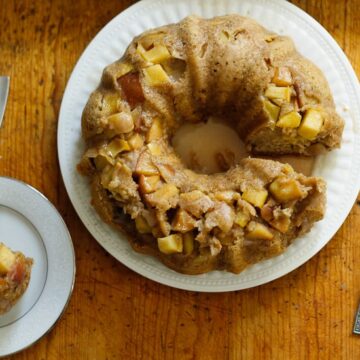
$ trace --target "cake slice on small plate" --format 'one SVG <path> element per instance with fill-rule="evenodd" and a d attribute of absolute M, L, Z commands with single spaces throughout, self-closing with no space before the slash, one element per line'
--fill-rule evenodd
<path fill-rule="evenodd" d="M 30 279 L 31 271 L 33 260 L 26 257 L 20 252 L 15 252 L 11 250 L 2 243 L 0 243 L 0 315 L 10 310 L 27 289 Z"/>

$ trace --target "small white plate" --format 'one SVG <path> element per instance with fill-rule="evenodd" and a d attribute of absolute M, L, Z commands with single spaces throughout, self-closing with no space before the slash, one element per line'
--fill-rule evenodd
<path fill-rule="evenodd" d="M 256 286 L 278 278 L 293 270 L 311 258 L 332 238 L 347 216 L 355 200 L 359 190 L 360 168 L 360 97 L 358 80 L 349 62 L 341 49 L 327 31 L 310 16 L 295 6 L 283 0 L 146 0 L 138 2 L 117 16 L 102 29 L 85 50 L 74 69 L 63 97 L 58 126 L 58 151 L 61 170 L 68 194 L 78 214 L 88 229 L 99 243 L 111 254 L 125 265 L 146 277 L 167 285 L 188 290 L 214 292 L 238 290 Z M 314 226 L 311 232 L 293 242 L 284 254 L 251 266 L 239 275 L 218 271 L 196 276 L 183 275 L 169 269 L 153 257 L 139 254 L 132 250 L 126 238 L 101 221 L 90 204 L 91 198 L 88 180 L 77 173 L 76 168 L 84 150 L 84 143 L 81 137 L 81 115 L 90 94 L 99 84 L 104 67 L 121 57 L 133 37 L 148 29 L 179 21 L 187 15 L 196 14 L 207 18 L 231 13 L 237 13 L 254 19 L 267 28 L 279 34 L 291 36 L 300 52 L 319 66 L 327 78 L 339 113 L 346 121 L 341 149 L 329 153 L 316 159 L 313 174 L 324 178 L 327 182 L 327 208 L 325 218 Z"/>
<path fill-rule="evenodd" d="M 12 354 L 28 347 L 38 340 L 51 329 L 62 314 L 69 300 L 73 289 L 75 274 L 75 259 L 72 241 L 64 221 L 53 205 L 39 192 L 30 186 L 17 180 L 4 177 L 0 177 L 0 242 L 4 243 L 14 251 L 20 251 L 34 260 L 30 282 L 27 290 L 13 308 L 8 312 L 0 316 L 0 357 Z"/>

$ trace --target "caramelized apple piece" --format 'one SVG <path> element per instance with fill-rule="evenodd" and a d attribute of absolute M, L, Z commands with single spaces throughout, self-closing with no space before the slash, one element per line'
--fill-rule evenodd
<path fill-rule="evenodd" d="M 271 98 L 271 103 L 273 103 L 281 108 L 285 103 L 286 105 L 286 102 L 282 99 L 273 98 L 272 100 Z M 281 109 L 280 110 L 281 112 Z"/>
<path fill-rule="evenodd" d="M 0 243 L 0 275 L 4 275 L 8 273 L 11 269 L 15 263 L 16 258 L 14 253 L 2 243 Z"/>
<path fill-rule="evenodd" d="M 112 115 L 108 117 L 108 121 L 109 129 L 114 131 L 119 134 L 131 132 L 134 128 L 134 123 L 132 117 L 129 113 L 124 112 L 120 112 Z"/>
<path fill-rule="evenodd" d="M 172 226 L 173 230 L 180 232 L 188 232 L 195 228 L 196 224 L 196 220 L 187 212 L 184 210 L 180 208 L 177 212 L 172 223 Z"/>
<path fill-rule="evenodd" d="M 152 155 L 154 156 L 158 156 L 162 154 L 162 149 L 160 145 L 156 143 L 149 143 L 147 146 L 147 147 Z"/>
<path fill-rule="evenodd" d="M 294 111 L 292 111 L 280 117 L 277 123 L 276 124 L 277 127 L 286 128 L 297 128 L 300 124 L 301 120 L 301 116 L 298 112 Z"/>
<path fill-rule="evenodd" d="M 131 148 L 134 150 L 138 149 L 142 147 L 144 143 L 144 139 L 143 138 L 140 134 L 136 133 L 128 140 L 128 142 Z"/>
<path fill-rule="evenodd" d="M 234 223 L 238 225 L 243 228 L 247 225 L 250 220 L 250 215 L 244 212 L 240 211 L 238 212 L 237 212 L 235 216 Z"/>
<path fill-rule="evenodd" d="M 282 218 L 272 220 L 270 223 L 270 225 L 282 233 L 286 233 L 288 230 L 290 226 L 290 218 L 286 217 L 282 217 Z"/>
<path fill-rule="evenodd" d="M 118 112 L 118 106 L 119 98 L 118 94 L 110 93 L 105 93 L 102 99 L 101 105 L 101 109 L 103 114 L 110 114 Z"/>
<path fill-rule="evenodd" d="M 161 176 L 164 181 L 168 183 L 172 183 L 175 175 L 176 170 L 175 169 L 171 164 L 167 163 L 158 162 L 157 165 Z"/>
<path fill-rule="evenodd" d="M 259 208 L 262 208 L 267 198 L 268 194 L 267 190 L 263 189 L 248 188 L 242 195 L 242 199 L 249 202 L 250 203 Z"/>
<path fill-rule="evenodd" d="M 154 47 L 142 54 L 143 58 L 149 62 L 156 64 L 158 64 L 166 60 L 171 58 L 171 55 L 168 49 L 163 45 L 155 45 Z"/>
<path fill-rule="evenodd" d="M 152 231 L 151 227 L 150 227 L 145 219 L 142 215 L 138 215 L 135 220 L 135 222 L 136 228 L 139 233 L 144 234 L 151 233 Z"/>
<path fill-rule="evenodd" d="M 192 232 L 188 232 L 183 235 L 183 250 L 185 255 L 189 255 L 193 252 L 194 248 L 194 236 Z"/>
<path fill-rule="evenodd" d="M 308 109 L 306 112 L 302 122 L 298 130 L 299 135 L 300 135 L 306 139 L 310 140 L 314 140 L 320 131 L 323 124 L 323 119 L 322 115 L 320 111 L 315 109 Z"/>
<path fill-rule="evenodd" d="M 266 221 L 274 228 L 283 233 L 287 232 L 289 228 L 290 224 L 291 210 L 289 213 L 289 208 L 282 209 L 280 206 L 276 206 L 276 203 L 271 199 L 261 210 L 261 217 Z"/>
<path fill-rule="evenodd" d="M 294 103 L 292 102 L 282 102 L 280 109 L 279 119 L 280 118 L 281 118 L 289 113 L 294 111 Z"/>
<path fill-rule="evenodd" d="M 273 211 L 273 207 L 275 204 L 275 203 L 271 198 L 270 201 L 265 204 L 261 209 L 260 213 L 262 218 L 268 222 L 269 222 L 274 218 Z"/>
<path fill-rule="evenodd" d="M 278 86 L 288 86 L 292 85 L 292 76 L 290 71 L 288 67 L 276 67 L 275 70 L 274 76 L 272 80 L 272 83 L 276 84 Z"/>
<path fill-rule="evenodd" d="M 305 193 L 301 188 L 299 182 L 294 179 L 289 179 L 285 177 L 279 177 L 269 185 L 269 191 L 275 199 L 280 202 L 285 202 L 299 199 L 303 197 Z"/>
<path fill-rule="evenodd" d="M 250 239 L 269 240 L 273 239 L 274 235 L 273 234 L 270 230 L 269 228 L 262 224 L 254 221 L 251 221 L 246 228 L 246 238 Z"/>
<path fill-rule="evenodd" d="M 137 46 L 136 50 L 138 54 L 139 53 L 142 57 L 143 55 L 146 51 L 146 50 L 143 45 L 139 43 Z"/>
<path fill-rule="evenodd" d="M 148 143 L 154 140 L 160 139 L 162 137 L 163 133 L 162 129 L 162 125 L 159 119 L 160 118 L 155 118 L 151 126 L 146 135 L 146 142 Z"/>
<path fill-rule="evenodd" d="M 158 175 L 160 174 L 157 168 L 152 161 L 150 154 L 145 151 L 140 154 L 135 169 L 135 174 L 138 175 L 144 175 L 149 176 L 154 175 Z"/>
<path fill-rule="evenodd" d="M 133 65 L 125 62 L 126 63 L 119 63 L 117 69 L 117 73 L 116 73 L 118 78 L 125 75 L 134 69 Z"/>
<path fill-rule="evenodd" d="M 160 176 L 158 175 L 150 176 L 146 176 L 142 174 L 139 178 L 139 186 L 141 193 L 145 194 L 153 192 L 159 187 L 160 183 Z"/>
<path fill-rule="evenodd" d="M 264 100 L 264 107 L 267 112 L 272 120 L 275 122 L 278 120 L 279 113 L 280 111 L 280 107 L 274 104 L 270 101 L 268 100 Z"/>
<path fill-rule="evenodd" d="M 286 101 L 286 102 L 290 102 L 291 96 L 291 91 L 290 87 L 285 87 L 269 86 L 266 90 L 264 95 L 270 99 L 280 99 Z"/>
<path fill-rule="evenodd" d="M 100 155 L 95 158 L 94 159 L 94 163 L 97 170 L 101 171 L 110 163 L 112 163 L 107 160 L 107 158 L 101 155 Z"/>
<path fill-rule="evenodd" d="M 115 138 L 115 139 L 110 142 L 106 147 L 105 149 L 106 153 L 110 155 L 113 158 L 115 158 L 119 153 L 130 150 L 130 146 L 129 146 L 128 142 L 122 139 Z"/>
<path fill-rule="evenodd" d="M 170 80 L 167 74 L 159 63 L 146 68 L 143 71 L 145 77 L 145 81 L 147 82 L 149 86 L 159 86 L 168 83 Z"/>
<path fill-rule="evenodd" d="M 160 238 L 157 239 L 158 243 L 158 247 L 161 252 L 165 254 L 169 254 L 180 253 L 183 251 L 183 239 L 181 234 L 173 234 L 168 236 Z"/>
<path fill-rule="evenodd" d="M 145 99 L 142 88 L 139 78 L 139 73 L 129 73 L 123 76 L 122 76 L 117 79 L 118 84 L 120 85 L 131 108 L 134 108 L 137 104 L 142 103 Z"/>
<path fill-rule="evenodd" d="M 179 189 L 173 184 L 165 184 L 154 192 L 150 194 L 145 194 L 145 199 L 149 205 L 158 209 L 165 211 L 169 210 L 168 209 L 176 207 L 179 197 Z"/>
<path fill-rule="evenodd" d="M 234 200 L 238 200 L 240 198 L 240 194 L 234 191 L 230 190 L 228 191 L 220 191 L 215 193 L 214 195 L 215 199 L 219 201 L 223 201 L 227 203 L 232 203 Z"/>

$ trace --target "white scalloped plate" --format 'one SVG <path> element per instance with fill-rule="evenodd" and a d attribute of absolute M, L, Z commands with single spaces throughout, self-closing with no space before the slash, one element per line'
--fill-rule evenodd
<path fill-rule="evenodd" d="M 295 269 L 316 254 L 333 236 L 344 221 L 354 202 L 359 189 L 360 169 L 360 138 L 359 133 L 360 105 L 360 97 L 357 77 L 343 52 L 326 30 L 307 14 L 291 4 L 281 0 L 245 0 L 241 1 L 225 0 L 144 0 L 134 5 L 117 16 L 103 28 L 91 42 L 80 58 L 71 76 L 64 95 L 60 113 L 58 132 L 58 152 L 61 169 L 67 191 L 78 214 L 91 233 L 104 248 L 122 263 L 138 273 L 155 281 L 178 288 L 198 291 L 217 292 L 243 289 L 259 285 L 277 278 Z M 133 37 L 147 29 L 178 21 L 191 13 L 206 17 L 211 17 L 230 13 L 237 13 L 253 18 L 270 30 L 291 36 L 300 52 L 310 59 L 322 69 L 331 85 L 338 111 L 346 121 L 341 149 L 320 157 L 315 162 L 314 174 L 325 178 L 328 185 L 328 203 L 326 216 L 324 220 L 316 224 L 310 233 L 296 240 L 282 255 L 255 265 L 238 275 L 218 271 L 196 276 L 183 275 L 168 269 L 157 260 L 134 252 L 126 240 L 101 221 L 90 204 L 90 193 L 87 179 L 80 176 L 75 169 L 84 149 L 84 145 L 81 139 L 81 127 L 80 120 L 82 111 L 90 94 L 98 85 L 103 68 L 120 57 Z"/>
<path fill-rule="evenodd" d="M 0 357 L 9 355 L 29 347 L 51 330 L 64 311 L 72 293 L 75 276 L 75 257 L 71 237 L 63 220 L 53 205 L 39 191 L 20 181 L 5 177 L 0 177 L 0 240 L 13 250 L 22 252 L 34 260 L 29 285 L 24 294 L 10 311 L 0 316 Z"/>

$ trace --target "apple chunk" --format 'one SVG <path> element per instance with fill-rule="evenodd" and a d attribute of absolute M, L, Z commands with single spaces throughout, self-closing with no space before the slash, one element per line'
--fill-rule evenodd
<path fill-rule="evenodd" d="M 154 142 L 152 143 L 147 144 L 147 148 L 148 148 L 152 156 L 158 156 L 162 154 L 162 148 L 160 144 Z"/>
<path fill-rule="evenodd" d="M 135 149 L 134 150 L 138 149 L 142 147 L 144 143 L 143 137 L 140 134 L 136 133 L 128 140 L 128 144 L 130 145 L 131 149 Z"/>
<path fill-rule="evenodd" d="M 238 200 L 240 198 L 240 194 L 234 191 L 230 190 L 220 191 L 215 193 L 214 196 L 218 201 L 223 201 L 231 204 L 234 200 Z"/>
<path fill-rule="evenodd" d="M 192 253 L 194 249 L 194 234 L 190 232 L 186 233 L 185 233 L 183 237 L 183 249 L 185 254 L 188 255 Z"/>
<path fill-rule="evenodd" d="M 269 240 L 273 239 L 274 235 L 273 234 L 269 229 L 269 228 L 262 224 L 254 221 L 251 221 L 246 228 L 247 232 L 245 236 L 249 239 Z"/>
<path fill-rule="evenodd" d="M 114 158 L 120 153 L 131 150 L 130 149 L 130 147 L 127 141 L 122 139 L 115 138 L 115 139 L 110 142 L 105 148 L 106 153 L 112 157 Z"/>
<path fill-rule="evenodd" d="M 302 122 L 298 130 L 299 135 L 300 135 L 306 139 L 310 140 L 314 140 L 320 131 L 323 124 L 323 119 L 322 115 L 320 111 L 315 109 L 308 109 L 306 112 Z"/>
<path fill-rule="evenodd" d="M 280 117 L 280 118 L 276 124 L 277 127 L 284 128 L 297 128 L 300 124 L 301 120 L 301 116 L 298 112 L 294 111 L 292 111 L 288 113 Z"/>
<path fill-rule="evenodd" d="M 14 253 L 2 243 L 0 243 L 0 275 L 4 275 L 7 274 L 15 263 L 16 257 Z"/>
<path fill-rule="evenodd" d="M 187 232 L 195 228 L 196 224 L 196 220 L 186 211 L 182 209 L 178 209 L 177 213 L 176 214 L 172 223 L 172 227 L 175 231 L 182 232 Z"/>
<path fill-rule="evenodd" d="M 134 123 L 131 115 L 125 112 L 121 112 L 112 115 L 108 117 L 107 121 L 110 129 L 115 131 L 117 133 L 127 133 L 131 132 L 134 128 Z"/>
<path fill-rule="evenodd" d="M 158 245 L 160 252 L 167 254 L 181 253 L 183 250 L 183 239 L 181 234 L 173 234 L 168 236 L 160 238 L 157 239 Z"/>
<path fill-rule="evenodd" d="M 278 120 L 279 113 L 280 111 L 280 107 L 274 104 L 270 101 L 268 100 L 264 100 L 264 107 L 267 112 L 272 120 L 275 122 Z"/>
<path fill-rule="evenodd" d="M 242 194 L 242 199 L 248 202 L 257 207 L 262 208 L 267 198 L 268 194 L 267 190 L 263 189 L 259 189 L 249 188 Z"/>
<path fill-rule="evenodd" d="M 94 157 L 94 161 L 95 167 L 96 169 L 101 171 L 102 170 L 109 164 L 113 164 L 114 161 L 113 160 L 110 156 L 99 154 L 95 159 Z"/>
<path fill-rule="evenodd" d="M 136 228 L 139 233 L 144 234 L 151 233 L 152 231 L 151 227 L 149 225 L 145 219 L 142 215 L 138 215 L 135 220 L 135 224 Z"/>
<path fill-rule="evenodd" d="M 147 151 L 145 151 L 140 154 L 135 169 L 135 174 L 140 175 L 152 176 L 153 175 L 158 175 L 160 174 L 157 168 L 152 161 L 151 156 Z"/>
<path fill-rule="evenodd" d="M 271 194 L 277 201 L 281 202 L 285 202 L 299 199 L 303 197 L 305 193 L 301 188 L 299 182 L 294 179 L 289 179 L 285 177 L 279 177 L 269 185 L 269 190 Z"/>
<path fill-rule="evenodd" d="M 151 176 L 140 175 L 139 180 L 139 186 L 141 193 L 145 194 L 148 193 L 154 192 L 158 187 L 160 183 L 160 177 L 159 175 L 155 175 Z"/>
<path fill-rule="evenodd" d="M 162 125 L 159 118 L 155 118 L 151 126 L 146 135 L 146 142 L 148 143 L 154 140 L 160 139 L 162 137 L 163 133 L 162 129 Z"/>
<path fill-rule="evenodd" d="M 275 220 L 275 219 L 270 222 L 271 226 L 273 227 L 282 233 L 286 233 L 288 230 L 290 226 L 291 222 L 290 218 L 286 217 L 282 217 L 280 218 Z"/>
<path fill-rule="evenodd" d="M 246 226 L 250 219 L 250 215 L 241 211 L 237 212 L 239 213 L 236 213 L 234 222 L 238 225 L 243 228 Z"/>
<path fill-rule="evenodd" d="M 134 68 L 132 64 L 128 63 L 124 62 L 126 63 L 119 63 L 117 69 L 117 74 L 116 72 L 117 77 L 120 77 L 125 75 L 133 70 L 134 70 Z"/>
<path fill-rule="evenodd" d="M 155 45 L 154 47 L 147 51 L 142 54 L 143 58 L 148 61 L 153 63 L 156 64 L 160 63 L 171 58 L 171 55 L 168 49 L 163 45 Z"/>
<path fill-rule="evenodd" d="M 286 101 L 286 102 L 290 102 L 291 96 L 291 91 L 290 87 L 285 87 L 269 86 L 266 90 L 264 95 L 270 99 L 280 99 Z"/>
<path fill-rule="evenodd" d="M 143 71 L 147 84 L 151 86 L 159 86 L 168 83 L 170 80 L 167 74 L 164 70 L 162 66 L 160 64 L 156 64 L 143 69 Z"/>
<path fill-rule="evenodd" d="M 290 71 L 288 67 L 283 67 L 285 66 L 281 67 L 278 67 L 275 69 L 274 76 L 272 80 L 273 83 L 279 86 L 288 86 L 292 84 L 292 76 Z"/>

